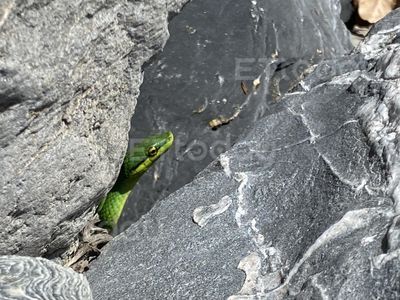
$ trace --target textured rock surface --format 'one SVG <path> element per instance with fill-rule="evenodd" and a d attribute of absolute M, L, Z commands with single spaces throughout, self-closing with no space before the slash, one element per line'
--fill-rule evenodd
<path fill-rule="evenodd" d="M 0 256 L 0 299 L 5 300 L 20 300 L 35 299 L 58 300 L 90 300 L 92 297 L 89 285 L 86 279 L 83 275 L 76 273 L 70 269 L 64 268 L 46 259 L 18 256 Z"/>
<path fill-rule="evenodd" d="M 314 72 L 302 82 L 296 91 L 285 96 L 281 101 L 281 108 L 257 122 L 254 128 L 232 148 L 211 164 L 190 183 L 156 205 L 151 211 L 113 241 L 92 267 L 88 275 L 96 299 L 187 299 L 397 299 L 400 295 L 400 244 L 399 223 L 396 219 L 398 198 L 399 109 L 400 11 L 396 11 L 376 26 L 371 35 L 352 55 L 326 61 L 315 67 Z"/>
<path fill-rule="evenodd" d="M 172 130 L 176 136 L 175 149 L 167 154 L 138 184 L 127 206 L 120 224 L 123 230 L 142 214 L 150 209 L 156 200 L 164 197 L 190 181 L 221 153 L 229 149 L 239 136 L 247 132 L 259 118 L 274 112 L 277 98 L 298 82 L 303 70 L 324 58 L 330 58 L 349 52 L 351 48 L 347 31 L 340 19 L 340 6 L 338 0 L 321 1 L 317 0 L 260 1 L 204 0 L 193 0 L 170 24 L 171 37 L 165 47 L 146 68 L 136 113 L 132 121 L 131 138 L 136 139 L 157 131 Z M 208 126 L 208 122 L 222 115 L 226 117 L 232 116 L 240 106 L 241 114 L 228 125 L 214 131 Z M 244 95 L 240 87 L 242 79 L 252 90 L 253 80 L 259 77 L 261 83 L 257 92 Z"/>
<path fill-rule="evenodd" d="M 134 110 L 139 86 L 142 80 L 141 65 L 163 46 L 168 37 L 167 24 L 168 13 L 177 11 L 187 0 L 151 1 L 66 1 L 58 0 L 25 1 L 7 0 L 0 2 L 0 167 L 2 174 L 0 181 L 0 254 L 10 254 L 49 255 L 54 250 L 65 246 L 70 239 L 78 233 L 86 221 L 90 209 L 113 183 L 128 143 L 129 122 Z"/>

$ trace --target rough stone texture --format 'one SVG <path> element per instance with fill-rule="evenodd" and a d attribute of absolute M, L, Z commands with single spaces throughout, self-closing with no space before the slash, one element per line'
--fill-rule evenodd
<path fill-rule="evenodd" d="M 212 163 L 190 183 L 159 203 L 146 215 L 110 243 L 88 273 L 95 299 L 382 299 L 398 299 L 400 295 L 400 240 L 398 215 L 399 113 L 398 102 L 400 82 L 400 11 L 395 11 L 373 29 L 370 37 L 351 55 L 326 61 L 313 68 L 315 72 L 302 81 L 296 91 L 288 94 L 281 100 L 281 109 L 257 122 L 253 129 L 217 160 Z"/>
<path fill-rule="evenodd" d="M 136 139 L 157 131 L 172 130 L 176 136 L 175 147 L 145 175 L 137 185 L 125 210 L 120 223 L 120 231 L 125 229 L 153 206 L 157 199 L 161 199 L 190 181 L 221 153 L 227 150 L 252 127 L 255 121 L 275 111 L 277 99 L 290 88 L 297 84 L 302 73 L 309 66 L 323 59 L 343 55 L 352 49 L 348 33 L 340 18 L 339 0 L 322 1 L 318 0 L 253 1 L 213 0 L 195 0 L 190 2 L 180 14 L 172 20 L 169 27 L 171 36 L 164 48 L 145 69 L 145 75 L 132 124 L 131 139 Z M 213 131 L 207 123 L 221 115 L 228 117 L 234 114 L 238 107 L 242 107 L 240 115 L 228 125 Z M 243 80 L 251 91 L 254 79 L 259 78 L 261 83 L 257 92 L 244 95 L 240 87 Z"/>
<path fill-rule="evenodd" d="M 19 256 L 0 256 L 0 299 L 5 300 L 26 300 L 30 299 L 63 300 L 91 300 L 92 296 L 89 284 L 84 276 L 75 272 L 71 269 L 64 268 L 57 264 L 45 259 Z"/>
<path fill-rule="evenodd" d="M 176 12 L 187 0 L 151 1 L 77 1 L 49 0 L 31 1 L 8 0 L 0 2 L 0 167 L 2 174 L 0 181 L 0 254 L 50 255 L 54 250 L 64 247 L 80 230 L 87 220 L 89 211 L 112 185 L 127 147 L 130 124 L 142 78 L 141 70 L 142 64 L 163 47 L 168 37 L 167 22 L 169 12 Z"/>

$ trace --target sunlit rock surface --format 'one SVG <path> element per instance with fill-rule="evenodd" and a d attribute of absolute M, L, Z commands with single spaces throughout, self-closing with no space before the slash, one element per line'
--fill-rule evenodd
<path fill-rule="evenodd" d="M 190 183 L 160 202 L 146 215 L 111 242 L 89 272 L 89 281 L 92 285 L 95 299 L 191 298 L 208 299 L 398 299 L 400 295 L 400 246 L 399 222 L 395 217 L 398 213 L 398 158 L 399 110 L 398 106 L 400 54 L 400 11 L 395 11 L 375 27 L 365 42 L 351 55 L 331 59 L 311 68 L 315 71 L 303 80 L 300 85 L 280 100 L 281 109 L 258 121 L 245 137 L 240 138 L 232 148 L 213 162 Z"/>
<path fill-rule="evenodd" d="M 279 108 L 279 99 L 302 78 L 307 68 L 323 59 L 340 56 L 351 51 L 349 34 L 340 18 L 340 0 L 270 1 L 192 0 L 169 24 L 171 36 L 163 50 L 147 65 L 135 115 L 132 120 L 131 142 L 154 132 L 172 130 L 175 135 L 175 146 L 141 179 L 127 204 L 119 226 L 121 232 L 152 207 L 157 199 L 163 198 L 189 182 L 221 153 L 229 149 L 241 135 L 246 134 L 260 118 L 273 113 Z M 229 119 L 239 110 L 239 115 L 227 125 L 211 131 L 208 122 L 222 116 Z M 261 81 L 255 93 L 251 93 L 255 79 Z M 242 80 L 250 92 L 245 96 L 241 88 Z"/>
<path fill-rule="evenodd" d="M 176 12 L 187 0 L 149 1 L 52 1 L 27 1 L 1 0 L 0 5 L 0 237 L 0 254 L 51 255 L 55 251 L 68 245 L 86 223 L 90 210 L 104 195 L 112 185 L 117 175 L 128 144 L 128 133 L 142 78 L 142 66 L 153 54 L 162 49 L 169 35 L 167 29 L 169 12 Z"/>
<path fill-rule="evenodd" d="M 71 269 L 64 268 L 46 259 L 18 256 L 0 256 L 0 299 L 5 300 L 20 300 L 35 299 L 58 300 L 91 300 L 92 296 L 88 282 L 84 276 L 75 272 Z"/>

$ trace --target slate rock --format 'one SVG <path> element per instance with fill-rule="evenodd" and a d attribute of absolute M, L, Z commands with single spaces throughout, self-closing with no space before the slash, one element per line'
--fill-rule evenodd
<path fill-rule="evenodd" d="M 153 206 L 155 202 L 188 183 L 220 154 L 228 150 L 240 137 L 249 131 L 257 120 L 280 109 L 279 100 L 287 91 L 297 85 L 306 69 L 323 59 L 338 57 L 352 50 L 348 31 L 340 18 L 341 9 L 339 0 L 319 1 L 266 1 L 194 0 L 187 4 L 184 10 L 170 22 L 171 36 L 163 50 L 145 68 L 145 75 L 132 124 L 131 143 L 154 132 L 172 130 L 175 135 L 175 145 L 139 182 L 128 201 L 119 225 L 121 232 Z M 240 114 L 227 125 L 214 130 L 209 127 L 209 122 L 221 116 L 230 117 L 240 108 Z M 254 80 L 260 78 L 260 83 L 257 92 L 252 94 Z M 240 85 L 243 80 L 249 91 L 248 95 L 244 95 Z"/>
<path fill-rule="evenodd" d="M 162 49 L 168 37 L 168 13 L 177 12 L 187 0 L 153 1 L 146 3 L 142 1 L 19 1 L 7 0 L 0 3 L 0 169 L 2 173 L 0 180 L 0 254 L 50 255 L 55 251 L 66 246 L 78 233 L 91 215 L 91 210 L 112 186 L 127 148 L 130 119 L 133 114 L 142 78 L 141 67 L 153 54 Z"/>
<path fill-rule="evenodd" d="M 341 18 L 343 21 L 344 22 L 348 22 L 351 18 L 354 12 L 354 8 L 352 4 L 352 0 L 340 0 L 341 6 Z"/>
<path fill-rule="evenodd" d="M 45 299 L 48 300 L 91 300 L 92 296 L 89 284 L 84 276 L 75 272 L 71 269 L 65 268 L 46 259 L 20 256 L 0 256 L 0 299 L 5 300 Z"/>
<path fill-rule="evenodd" d="M 399 117 L 396 97 L 399 93 L 399 79 L 393 70 L 397 69 L 400 29 L 399 23 L 400 11 L 395 11 L 377 25 L 365 42 L 351 55 L 329 60 L 313 68 L 317 71 L 323 69 L 324 79 L 311 75 L 302 82 L 298 88 L 281 99 L 282 109 L 259 120 L 246 136 L 242 137 L 233 147 L 213 162 L 190 183 L 154 206 L 152 210 L 110 243 L 87 274 L 96 299 L 255 299 L 363 299 L 367 298 L 398 299 L 400 295 L 399 283 L 400 273 L 398 266 L 400 262 L 398 206 L 398 131 Z"/>

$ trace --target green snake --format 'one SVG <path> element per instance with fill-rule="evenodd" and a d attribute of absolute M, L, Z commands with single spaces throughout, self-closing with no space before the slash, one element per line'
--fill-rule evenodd
<path fill-rule="evenodd" d="M 140 177 L 152 166 L 154 162 L 170 148 L 174 139 L 172 132 L 168 131 L 161 134 L 153 135 L 146 138 L 136 145 L 132 150 L 128 152 L 124 159 L 119 175 L 115 184 L 111 190 L 101 202 L 97 210 L 97 212 L 100 218 L 100 226 L 110 230 L 112 230 L 117 224 L 129 195 Z"/>

